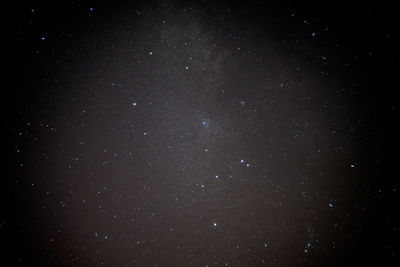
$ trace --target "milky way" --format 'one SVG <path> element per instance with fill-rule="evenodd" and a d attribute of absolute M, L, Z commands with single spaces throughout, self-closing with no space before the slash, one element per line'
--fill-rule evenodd
<path fill-rule="evenodd" d="M 359 266 L 381 257 L 394 262 L 398 257 L 397 247 L 385 239 L 388 232 L 398 230 L 390 215 L 379 208 L 385 199 L 397 196 L 398 183 L 380 184 L 384 129 L 377 127 L 381 111 L 372 112 L 374 78 L 367 73 L 378 66 L 373 36 L 352 38 L 348 34 L 359 25 L 339 6 L 302 7 L 290 4 L 276 5 L 252 1 L 235 4 L 222 2 L 202 1 L 196 4 L 173 1 L 154 1 L 150 3 L 105 5 L 63 4 L 57 12 L 55 5 L 27 3 L 12 15 L 18 23 L 10 25 L 9 56 L 9 75 L 3 80 L 10 89 L 7 94 L 10 104 L 5 121 L 8 137 L 7 148 L 10 155 L 10 174 L 4 188 L 10 188 L 4 198 L 7 208 L 0 228 L 19 244 L 9 255 L 15 264 L 69 266 Z M 369 20 L 375 9 L 365 5 L 357 18 L 367 22 L 366 29 L 375 34 Z M 329 14 L 343 11 L 333 20 Z"/>

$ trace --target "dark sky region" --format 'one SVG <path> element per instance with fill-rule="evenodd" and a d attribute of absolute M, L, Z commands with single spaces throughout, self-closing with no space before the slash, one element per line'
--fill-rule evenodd
<path fill-rule="evenodd" d="M 306 4 L 289 1 L 167 1 L 134 2 L 24 1 L 2 6 L 2 64 L 1 87 L 4 142 L 0 229 L 4 249 L 2 260 L 10 266 L 389 266 L 399 266 L 399 222 L 397 218 L 400 189 L 398 169 L 399 131 L 399 14 L 395 6 L 383 2 L 327 1 Z"/>

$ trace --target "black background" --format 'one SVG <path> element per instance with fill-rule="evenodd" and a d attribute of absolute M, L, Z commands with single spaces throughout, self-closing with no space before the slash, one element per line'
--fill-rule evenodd
<path fill-rule="evenodd" d="M 63 185 L 56 184 L 54 173 L 63 164 L 56 160 L 43 164 L 44 153 L 58 160 L 64 156 L 56 156 L 54 151 L 68 150 L 76 124 L 69 123 L 76 120 L 75 106 L 66 101 L 86 94 L 85 88 L 93 85 L 102 78 L 101 71 L 95 72 L 96 64 L 108 62 L 92 60 L 97 56 L 107 58 L 108 47 L 129 35 L 129 31 L 152 29 L 151 23 L 143 26 L 143 21 L 136 17 L 144 16 L 152 11 L 155 18 L 164 11 L 158 8 L 163 4 L 174 6 L 174 13 L 191 8 L 195 10 L 201 24 L 210 25 L 216 41 L 234 47 L 225 37 L 227 33 L 244 32 L 247 39 L 244 43 L 260 47 L 272 45 L 282 53 L 283 62 L 289 62 L 293 59 L 318 71 L 329 73 L 322 84 L 345 89 L 339 103 L 333 101 L 328 117 L 336 118 L 335 107 L 347 107 L 349 116 L 342 120 L 356 128 L 352 141 L 351 158 L 357 159 L 359 170 L 352 174 L 340 169 L 337 174 L 348 181 L 346 190 L 348 197 L 341 206 L 352 206 L 354 216 L 348 221 L 339 216 L 324 221 L 325 212 L 320 213 L 322 226 L 337 223 L 344 226 L 337 235 L 341 242 L 336 253 L 327 251 L 325 246 L 316 247 L 302 258 L 292 251 L 292 246 L 282 246 L 266 256 L 265 264 L 255 259 L 263 253 L 255 249 L 247 254 L 239 254 L 227 266 L 365 266 L 371 264 L 382 266 L 396 266 L 399 261 L 399 222 L 397 218 L 400 186 L 398 173 L 399 133 L 399 65 L 400 61 L 398 37 L 400 16 L 394 5 L 382 2 L 328 1 L 303 3 L 287 1 L 197 1 L 191 4 L 186 1 L 116 2 L 101 3 L 95 2 L 24 1 L 2 6 L 2 69 L 1 82 L 4 143 L 3 156 L 1 231 L 5 257 L 14 265 L 41 266 L 99 266 L 104 259 L 104 266 L 203 266 L 225 265 L 226 250 L 218 247 L 207 253 L 208 244 L 193 245 L 196 249 L 194 259 L 177 256 L 188 252 L 158 254 L 159 246 L 149 243 L 145 251 L 131 253 L 136 261 L 128 261 L 128 256 L 118 260 L 103 255 L 118 254 L 118 245 L 99 245 L 101 253 L 94 252 L 99 248 L 88 241 L 85 232 L 90 226 L 80 226 L 80 217 L 87 211 L 76 206 L 69 211 L 57 213 L 59 200 L 46 198 L 46 192 L 63 195 L 68 189 L 69 180 Z M 72 223 L 63 220 L 72 217 L 73 224 L 84 229 L 57 233 L 57 229 Z M 104 123 L 99 129 L 107 130 L 108 119 L 98 114 L 91 120 L 93 124 Z M 80 183 L 90 188 L 76 194 L 91 197 L 93 184 L 82 179 Z M 66 132 L 59 126 L 53 136 L 46 137 L 52 124 L 65 126 Z M 117 78 L 120 65 L 109 63 L 111 71 Z M 331 151 L 323 156 L 322 163 L 334 161 Z M 173 191 L 173 184 L 158 187 L 159 192 Z M 191 245 L 192 235 L 184 232 L 182 240 Z M 85 166 L 79 171 L 64 179 L 74 179 L 84 172 Z M 284 69 L 287 63 L 273 62 L 277 70 Z M 244 79 L 254 73 L 250 66 L 243 74 Z M 174 242 L 154 240 L 163 246 L 171 246 Z M 137 39 L 136 47 L 146 46 L 148 42 Z M 31 184 L 37 181 L 43 189 L 33 190 Z M 122 204 L 121 210 L 130 209 L 130 204 Z M 327 56 L 329 63 L 321 62 L 321 56 Z M 98 102 L 99 106 L 114 102 L 111 97 L 109 102 Z M 346 209 L 338 207 L 338 213 L 346 214 Z M 147 120 L 150 113 L 142 113 L 142 119 Z M 161 228 L 157 222 L 148 227 Z M 340 191 L 333 181 L 334 192 Z M 221 20 L 228 8 L 230 14 Z M 249 186 L 250 196 L 255 189 Z M 172 223 L 179 223 L 179 219 L 172 219 Z M 258 91 L 249 93 L 257 97 Z M 211 233 L 210 238 L 220 238 Z M 114 203 L 111 197 L 106 203 Z M 211 101 L 206 106 L 216 104 Z"/>

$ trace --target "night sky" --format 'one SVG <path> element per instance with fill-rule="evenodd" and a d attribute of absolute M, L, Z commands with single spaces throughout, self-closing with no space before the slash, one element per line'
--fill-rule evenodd
<path fill-rule="evenodd" d="M 332 266 L 399 266 L 400 254 L 399 244 L 400 224 L 398 219 L 400 186 L 398 170 L 400 94 L 399 14 L 394 6 L 366 2 L 336 1 L 302 4 L 285 1 L 166 1 L 135 2 L 25 1 L 2 7 L 2 67 L 1 82 L 3 129 L 3 163 L 0 226 L 2 244 L 6 246 L 2 260 L 11 262 L 8 266 Z"/>

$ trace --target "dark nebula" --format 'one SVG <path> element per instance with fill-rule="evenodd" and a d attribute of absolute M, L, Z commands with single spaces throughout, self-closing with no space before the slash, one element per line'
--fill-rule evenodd
<path fill-rule="evenodd" d="M 76 1 L 62 2 L 26 1 L 3 7 L 2 24 L 3 72 L 1 76 L 5 169 L 2 179 L 2 208 L 0 227 L 7 266 L 329 266 L 398 266 L 400 225 L 397 219 L 400 185 L 398 171 L 400 86 L 399 79 L 399 13 L 394 6 L 364 2 L 360 5 L 353 1 L 334 1 L 304 4 L 278 1 L 166 1 L 92 3 Z"/>

